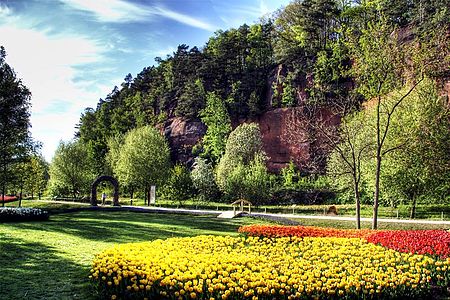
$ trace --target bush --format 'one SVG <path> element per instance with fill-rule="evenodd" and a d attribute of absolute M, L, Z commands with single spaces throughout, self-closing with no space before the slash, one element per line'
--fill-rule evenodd
<path fill-rule="evenodd" d="M 18 208 L 2 207 L 0 210 L 0 222 L 4 222 L 25 221 L 37 221 L 48 220 L 49 216 L 48 212 L 40 209 L 30 208 Z"/>

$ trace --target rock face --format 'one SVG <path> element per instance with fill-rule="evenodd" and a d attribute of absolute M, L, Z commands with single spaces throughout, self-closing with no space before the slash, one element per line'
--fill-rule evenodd
<path fill-rule="evenodd" d="M 160 129 L 168 140 L 171 151 L 171 155 L 172 161 L 178 162 L 190 166 L 193 162 L 192 147 L 203 137 L 206 132 L 206 126 L 199 121 L 187 120 L 180 117 L 175 117 L 165 122 Z"/>
<path fill-rule="evenodd" d="M 323 159 L 329 149 L 326 145 L 324 138 L 315 130 L 314 121 L 320 121 L 324 124 L 324 128 L 332 129 L 339 124 L 339 117 L 332 114 L 325 109 L 319 110 L 313 114 L 312 118 L 308 118 L 304 113 L 302 107 L 295 107 L 291 108 L 281 108 L 268 111 L 255 120 L 259 124 L 262 136 L 264 150 L 269 158 L 267 163 L 268 169 L 272 172 L 278 172 L 292 160 L 298 166 L 300 170 L 306 171 L 319 172 L 323 171 Z M 191 166 L 193 162 L 192 147 L 198 143 L 206 132 L 206 128 L 204 124 L 199 121 L 187 120 L 180 117 L 175 117 L 164 123 L 160 128 L 169 142 L 172 160 L 186 165 Z"/>
<path fill-rule="evenodd" d="M 310 117 L 306 116 L 302 107 L 296 107 L 292 108 L 282 108 L 269 111 L 259 117 L 259 123 L 263 141 L 264 149 L 269 158 L 267 166 L 271 172 L 278 172 L 292 160 L 300 170 L 311 172 L 319 172 L 323 171 L 324 165 L 324 159 L 329 149 L 325 140 L 325 136 L 320 132 L 325 131 L 329 134 L 333 133 L 340 120 L 339 116 L 334 115 L 329 111 L 325 109 L 318 110 Z"/>

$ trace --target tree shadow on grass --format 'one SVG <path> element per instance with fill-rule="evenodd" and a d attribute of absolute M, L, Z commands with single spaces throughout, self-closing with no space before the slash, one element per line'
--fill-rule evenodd
<path fill-rule="evenodd" d="M 0 299 L 94 299 L 92 292 L 87 280 L 88 272 L 86 268 L 71 261 L 63 258 L 58 255 L 56 250 L 41 243 L 33 242 L 27 242 L 21 239 L 2 236 L 0 242 L 0 264 L 1 268 L 0 277 Z"/>
<path fill-rule="evenodd" d="M 242 220 L 230 220 L 218 219 L 212 216 L 185 215 L 146 213 L 122 212 L 110 212 L 85 211 L 81 212 L 51 216 L 50 220 L 45 222 L 21 223 L 8 224 L 18 229 L 29 229 L 55 232 L 73 235 L 85 239 L 106 242 L 119 243 L 161 239 L 172 237 L 179 237 L 192 236 L 202 234 L 236 234 L 239 226 L 246 222 Z"/>

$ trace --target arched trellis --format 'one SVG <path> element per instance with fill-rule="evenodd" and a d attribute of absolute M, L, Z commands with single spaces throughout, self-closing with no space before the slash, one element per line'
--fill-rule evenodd
<path fill-rule="evenodd" d="M 119 206 L 119 185 L 117 179 L 111 176 L 103 175 L 104 176 L 100 176 L 93 182 L 91 190 L 91 205 L 93 206 L 97 206 L 97 188 L 98 184 L 104 181 L 108 181 L 113 185 L 114 189 L 113 202 L 113 206 Z"/>

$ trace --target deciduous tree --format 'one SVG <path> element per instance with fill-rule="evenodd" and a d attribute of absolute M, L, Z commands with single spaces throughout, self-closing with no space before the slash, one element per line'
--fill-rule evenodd
<path fill-rule="evenodd" d="M 29 131 L 30 124 L 29 115 L 31 93 L 22 83 L 21 79 L 17 78 L 15 72 L 6 62 L 6 52 L 3 46 L 0 46 L 0 169 L 0 190 L 2 201 L 7 190 L 7 186 L 12 180 L 14 176 L 12 169 L 14 165 L 24 160 L 32 148 L 32 140 Z"/>

